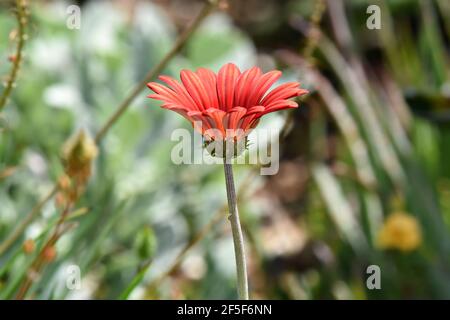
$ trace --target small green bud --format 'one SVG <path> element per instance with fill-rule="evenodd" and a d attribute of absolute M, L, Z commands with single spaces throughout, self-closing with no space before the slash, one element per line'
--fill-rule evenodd
<path fill-rule="evenodd" d="M 136 237 L 134 246 L 137 254 L 141 260 L 146 260 L 151 258 L 155 255 L 157 247 L 157 240 L 154 232 L 152 228 L 146 226 L 138 232 Z"/>

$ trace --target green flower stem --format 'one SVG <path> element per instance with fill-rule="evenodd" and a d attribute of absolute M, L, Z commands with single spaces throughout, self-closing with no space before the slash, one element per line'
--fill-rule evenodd
<path fill-rule="evenodd" d="M 231 225 L 234 247 L 237 272 L 238 294 L 239 299 L 244 300 L 249 300 L 248 283 L 248 278 L 247 273 L 245 252 L 243 235 L 238 212 L 237 201 L 233 176 L 232 165 L 225 160 L 224 161 L 224 168 L 228 201 L 229 213 L 230 213 L 229 218 Z"/>
<path fill-rule="evenodd" d="M 144 278 L 146 273 L 151 265 L 152 260 L 145 262 L 143 266 L 139 269 L 137 273 L 128 286 L 121 294 L 119 297 L 119 300 L 127 300 L 134 289 L 141 283 Z"/>

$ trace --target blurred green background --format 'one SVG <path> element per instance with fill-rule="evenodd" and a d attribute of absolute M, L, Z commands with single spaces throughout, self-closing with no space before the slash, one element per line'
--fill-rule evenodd
<path fill-rule="evenodd" d="M 242 184 L 239 204 L 247 242 L 251 297 L 271 299 L 450 299 L 450 3 L 444 0 L 326 1 L 298 0 L 281 1 L 229 0 L 227 7 L 210 14 L 163 73 L 177 77 L 181 68 L 209 67 L 216 72 L 224 63 L 233 62 L 244 69 L 257 64 L 265 71 L 276 68 L 284 72 L 280 82 L 295 80 L 310 90 L 298 109 L 265 117 L 260 125 L 282 132 L 280 172 L 273 176 L 260 176 L 254 165 L 235 165 L 237 188 Z M 33 283 L 28 297 L 38 299 L 205 299 L 236 298 L 234 255 L 230 230 L 223 209 L 227 199 L 221 165 L 174 165 L 169 156 L 176 142 L 169 140 L 173 129 L 190 126 L 182 117 L 158 108 L 158 103 L 145 98 L 149 92 L 145 89 L 102 141 L 92 177 L 76 208 L 87 208 L 87 213 L 73 219 L 77 224 L 57 241 L 57 256 Z M 201 9 L 203 1 L 81 1 L 81 30 L 66 28 L 68 1 L 31 1 L 24 60 L 11 98 L 0 115 L 0 244 L 51 188 L 62 172 L 61 149 L 65 141 L 81 128 L 94 135 L 128 93 L 169 50 L 178 35 Z M 38 245 L 60 213 L 51 199 L 14 244 L 0 256 L 0 299 L 13 298 L 34 256 L 23 249 L 24 241 L 32 238 Z M 8 74 L 11 64 L 7 59 L 16 50 L 10 32 L 17 28 L 12 1 L 0 1 L 0 77 Z M 381 30 L 366 28 L 367 6 L 375 4 L 381 9 Z M 81 290 L 69 290 L 66 285 L 68 266 L 78 266 L 81 273 Z M 370 290 L 366 284 L 370 264 L 380 266 L 381 289 Z M 179 263 L 167 274 L 182 250 L 198 239 Z M 219 214 L 211 228 L 197 236 Z"/>

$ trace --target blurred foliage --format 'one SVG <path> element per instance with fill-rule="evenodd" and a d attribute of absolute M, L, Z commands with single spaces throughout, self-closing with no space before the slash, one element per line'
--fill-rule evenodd
<path fill-rule="evenodd" d="M 250 284 L 253 298 L 304 299 L 450 298 L 450 57 L 450 12 L 447 0 L 330 1 L 320 26 L 321 34 L 309 66 L 298 56 L 314 34 L 308 32 L 315 0 L 257 1 L 229 1 L 228 10 L 212 14 L 163 73 L 177 77 L 181 68 L 207 67 L 216 70 L 229 60 L 244 68 L 258 63 L 265 71 L 276 67 L 284 71 L 283 82 L 298 78 L 312 93 L 293 114 L 273 115 L 262 121 L 261 126 L 280 131 L 286 118 L 292 120 L 289 132 L 281 146 L 282 158 L 277 176 L 253 176 L 240 204 L 249 252 Z M 93 175 L 76 208 L 89 211 L 71 218 L 77 225 L 58 240 L 56 257 L 31 288 L 29 296 L 37 299 L 120 298 L 235 298 L 235 271 L 232 241 L 225 215 L 154 290 L 148 287 L 172 265 L 177 255 L 224 206 L 226 199 L 221 165 L 174 165 L 169 158 L 175 142 L 170 140 L 172 129 L 189 126 L 183 118 L 160 109 L 142 93 L 100 144 Z M 81 30 L 71 30 L 66 27 L 68 1 L 33 1 L 30 8 L 29 35 L 23 65 L 13 94 L 0 118 L 0 240 L 5 239 L 36 203 L 46 195 L 63 171 L 62 146 L 79 128 L 94 134 L 128 92 L 161 59 L 174 42 L 178 32 L 199 8 L 200 1 L 83 1 Z M 39 247 L 58 219 L 58 208 L 51 200 L 12 248 L 0 256 L 0 299 L 13 298 Z M 380 246 L 379 235 L 387 228 L 397 237 L 387 218 L 399 214 L 407 215 L 408 226 L 402 232 L 420 232 L 420 243 L 406 251 Z M 16 27 L 11 5 L 0 3 L 0 76 L 9 73 L 8 57 L 15 49 L 7 33 Z M 367 5 L 376 4 L 381 7 L 382 27 L 379 31 L 366 29 Z M 373 264 L 381 267 L 381 290 L 366 289 L 366 268 Z M 81 291 L 66 289 L 67 266 L 79 265 L 82 279 Z M 235 166 L 238 185 L 247 178 L 252 166 Z M 37 249 L 30 249 L 30 238 Z"/>

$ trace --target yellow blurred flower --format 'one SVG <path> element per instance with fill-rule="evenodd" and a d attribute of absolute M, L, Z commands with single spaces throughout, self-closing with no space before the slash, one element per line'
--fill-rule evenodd
<path fill-rule="evenodd" d="M 401 212 L 397 212 L 392 214 L 387 218 L 378 235 L 378 243 L 381 249 L 396 249 L 405 252 L 409 252 L 418 248 L 422 241 L 422 234 L 420 226 L 416 218 L 408 214 Z"/>

